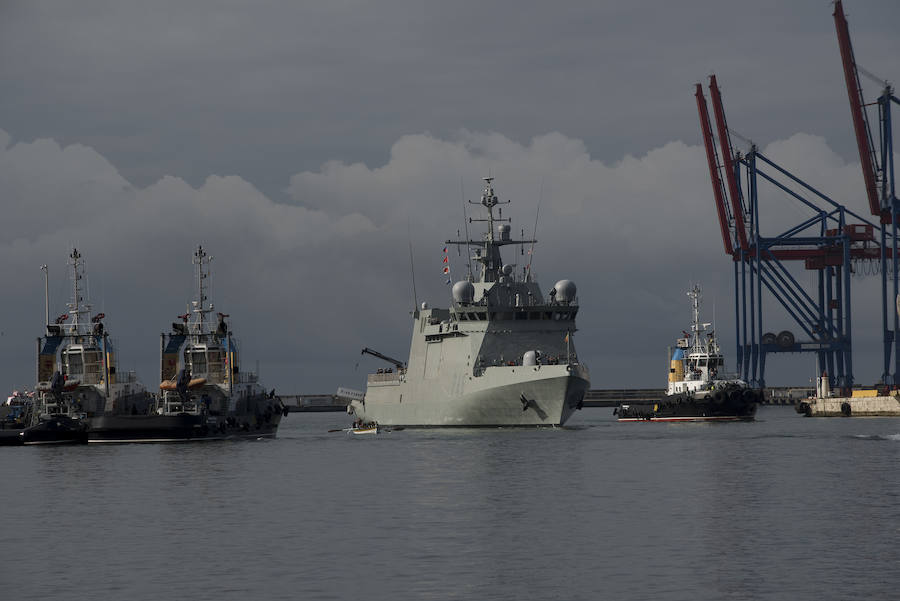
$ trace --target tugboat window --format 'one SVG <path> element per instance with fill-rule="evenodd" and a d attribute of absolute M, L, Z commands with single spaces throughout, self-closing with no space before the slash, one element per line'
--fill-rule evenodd
<path fill-rule="evenodd" d="M 194 351 L 190 353 L 191 371 L 193 375 L 204 374 L 207 372 L 207 363 L 205 351 Z"/>
<path fill-rule="evenodd" d="M 83 373 L 83 360 L 80 352 L 71 352 L 67 354 L 68 373 L 72 375 L 79 375 Z"/>

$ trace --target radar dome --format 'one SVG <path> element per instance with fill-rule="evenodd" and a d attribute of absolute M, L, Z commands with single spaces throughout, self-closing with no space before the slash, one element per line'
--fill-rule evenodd
<path fill-rule="evenodd" d="M 556 293 L 555 296 L 556 300 L 560 302 L 570 302 L 574 301 L 577 292 L 576 285 L 571 280 L 560 280 L 555 284 L 554 289 Z"/>
<path fill-rule="evenodd" d="M 511 226 L 508 224 L 500 224 L 498 227 L 498 233 L 501 241 L 510 241 L 510 234 Z"/>
<path fill-rule="evenodd" d="M 468 304 L 473 302 L 474 298 L 474 287 L 472 283 L 467 281 L 458 281 L 453 285 L 452 292 L 453 300 L 457 303 Z"/>
<path fill-rule="evenodd" d="M 537 366 L 537 354 L 535 350 L 530 350 L 523 353 L 522 366 Z"/>
<path fill-rule="evenodd" d="M 513 272 L 513 266 L 509 264 L 507 264 L 502 267 L 502 271 L 504 275 L 508 276 L 512 274 Z"/>

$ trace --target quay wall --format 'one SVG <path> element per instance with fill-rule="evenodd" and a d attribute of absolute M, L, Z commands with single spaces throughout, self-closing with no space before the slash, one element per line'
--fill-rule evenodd
<path fill-rule="evenodd" d="M 797 409 L 811 417 L 852 417 L 900 416 L 900 399 L 895 396 L 876 396 L 858 397 L 834 397 L 814 398 L 806 401 Z"/>

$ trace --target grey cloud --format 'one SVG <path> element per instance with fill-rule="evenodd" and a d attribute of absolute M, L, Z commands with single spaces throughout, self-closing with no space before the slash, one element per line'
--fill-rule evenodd
<path fill-rule="evenodd" d="M 689 0 L 684 2 L 491 2 L 279 2 L 4 2 L 0 8 L 0 115 L 0 174 L 5 232 L 1 275 L 14 285 L 0 339 L 6 379 L 27 385 L 32 369 L 31 340 L 40 331 L 42 284 L 37 266 L 47 261 L 59 276 L 68 246 L 83 246 L 94 286 L 123 351 L 151 384 L 155 373 L 155 338 L 189 298 L 191 246 L 203 242 L 215 256 L 217 303 L 234 317 L 250 357 L 259 357 L 266 377 L 281 387 L 328 392 L 339 383 L 361 386 L 362 374 L 348 371 L 362 345 L 402 355 L 408 343 L 408 242 L 413 242 L 419 296 L 440 304 L 447 294 L 435 263 L 441 242 L 462 228 L 462 198 L 477 198 L 481 176 L 494 173 L 517 229 L 529 230 L 543 189 L 535 268 L 546 288 L 562 276 L 577 281 L 584 306 L 577 343 L 596 369 L 596 385 L 627 385 L 660 377 L 654 363 L 686 316 L 682 292 L 688 280 L 701 281 L 719 320 L 731 319 L 731 266 L 721 252 L 693 98 L 693 83 L 717 72 L 731 127 L 838 200 L 865 211 L 829 3 Z M 869 70 L 896 80 L 898 3 L 846 1 L 857 59 Z M 862 378 L 876 378 L 863 341 L 881 336 L 866 321 L 871 280 L 858 280 L 857 363 Z M 801 209 L 766 190 L 766 225 L 776 229 Z M 781 375 L 795 383 L 808 367 L 799 357 Z M 52 292 L 58 307 L 67 290 L 58 276 Z M 772 325 L 787 322 L 776 311 Z"/>
<path fill-rule="evenodd" d="M 733 127 L 764 145 L 800 130 L 823 134 L 846 160 L 854 151 L 829 5 L 818 0 L 754 2 L 695 0 L 682 2 L 569 2 L 562 6 L 541 2 L 367 3 L 223 2 L 6 2 L 0 12 L 0 76 L 7 84 L 0 105 L 7 129 L 18 138 L 51 137 L 65 144 L 77 142 L 95 147 L 135 185 L 147 186 L 166 174 L 180 177 L 198 187 L 209 174 L 239 173 L 277 201 L 290 174 L 316 169 L 327 160 L 383 164 L 392 143 L 406 134 L 428 131 L 443 140 L 462 130 L 497 131 L 522 144 L 551 130 L 584 141 L 592 156 L 608 162 L 677 140 L 694 143 L 699 139 L 690 85 L 714 71 L 720 75 Z M 890 24 L 900 20 L 900 4 L 886 0 L 865 3 L 847 0 L 857 57 L 868 69 L 892 78 L 899 43 Z"/>

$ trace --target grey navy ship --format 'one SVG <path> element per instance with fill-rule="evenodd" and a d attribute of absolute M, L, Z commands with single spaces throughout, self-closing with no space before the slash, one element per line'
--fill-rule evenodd
<path fill-rule="evenodd" d="M 736 377 L 729 378 L 724 374 L 725 363 L 714 331 L 706 331 L 711 324 L 700 322 L 701 288 L 695 285 L 687 294 L 691 298 L 693 318 L 690 333 L 684 331 L 684 337 L 677 339 L 675 348 L 671 355 L 666 395 L 657 400 L 623 404 L 614 411 L 620 421 L 662 421 L 669 422 L 688 421 L 753 421 L 758 404 L 762 399 L 762 391 L 749 387 L 746 382 Z"/>
<path fill-rule="evenodd" d="M 501 205 L 510 201 L 498 201 L 490 176 L 486 180 L 480 203 L 486 209 L 487 219 L 469 219 L 488 223 L 482 240 L 447 240 L 446 244 L 465 248 L 466 257 L 480 265 L 480 269 L 454 284 L 449 308 L 429 308 L 426 302 L 414 309 L 412 338 L 408 362 L 403 362 L 372 352 L 395 365 L 368 375 L 365 396 L 351 401 L 347 411 L 363 422 L 389 426 L 432 427 L 515 426 L 555 426 L 564 424 L 581 405 L 589 384 L 589 369 L 580 361 L 574 347 L 575 319 L 579 308 L 574 282 L 559 280 L 545 299 L 532 275 L 529 262 L 518 275 L 514 264 L 502 262 L 501 248 L 518 244 L 524 257 L 524 244 L 534 245 L 536 240 L 511 240 L 509 219 L 503 219 Z"/>

